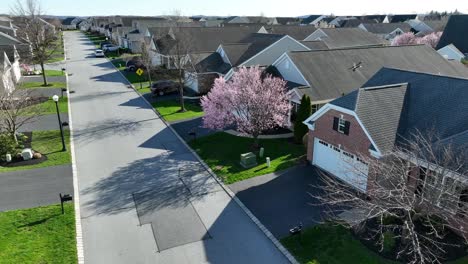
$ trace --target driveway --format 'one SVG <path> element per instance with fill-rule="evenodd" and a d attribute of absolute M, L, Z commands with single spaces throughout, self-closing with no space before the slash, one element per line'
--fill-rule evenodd
<path fill-rule="evenodd" d="M 71 164 L 51 167 L 11 172 L 0 173 L 0 211 L 4 211 L 25 208 L 30 208 L 34 207 L 60 203 L 59 193 L 66 194 L 73 194 L 73 186 Z"/>
<path fill-rule="evenodd" d="M 39 131 L 56 130 L 60 130 L 57 114 L 47 114 L 49 115 L 44 115 L 38 116 L 29 122 L 20 127 L 19 131 L 22 132 Z M 61 118 L 61 122 L 68 122 L 68 113 L 62 113 L 60 114 Z M 68 127 L 64 127 L 64 129 L 68 129 Z"/>
<path fill-rule="evenodd" d="M 309 194 L 316 194 L 320 191 L 317 187 L 321 183 L 318 170 L 313 166 L 298 166 L 276 174 L 274 173 L 249 179 L 229 185 L 229 187 L 236 195 L 252 212 L 278 239 L 288 235 L 289 229 L 301 222 L 303 223 L 304 227 L 315 225 L 322 220 L 325 208 L 317 205 L 317 201 Z"/>
<path fill-rule="evenodd" d="M 70 89 L 75 91 L 70 97 L 80 201 L 80 209 L 83 234 L 84 260 L 88 263 L 287 263 L 287 259 L 222 188 L 209 173 L 201 167 L 195 156 L 157 116 L 151 106 L 132 89 L 128 89 L 125 80 L 105 58 L 85 58 L 91 54 L 93 45 L 80 32 L 64 32 L 69 59 L 65 68 L 74 73 L 69 79 Z"/>

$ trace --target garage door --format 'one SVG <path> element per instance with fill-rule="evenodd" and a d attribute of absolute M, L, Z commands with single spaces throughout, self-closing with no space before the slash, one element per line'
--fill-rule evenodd
<path fill-rule="evenodd" d="M 365 192 L 367 187 L 368 165 L 361 161 L 359 161 L 357 156 L 351 153 L 345 152 L 336 146 L 315 137 L 314 143 L 313 164 L 341 179 L 345 182 L 358 189 Z"/>

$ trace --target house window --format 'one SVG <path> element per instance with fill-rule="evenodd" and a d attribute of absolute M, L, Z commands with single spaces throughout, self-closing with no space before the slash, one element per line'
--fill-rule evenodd
<path fill-rule="evenodd" d="M 333 130 L 337 131 L 340 133 L 347 135 L 349 135 L 350 123 L 350 122 L 345 120 L 343 117 L 343 115 L 342 114 L 340 118 L 336 117 L 334 117 L 333 122 Z"/>
<path fill-rule="evenodd" d="M 340 118 L 339 120 L 338 127 L 338 132 L 343 133 L 345 132 L 346 122 L 344 119 Z"/>

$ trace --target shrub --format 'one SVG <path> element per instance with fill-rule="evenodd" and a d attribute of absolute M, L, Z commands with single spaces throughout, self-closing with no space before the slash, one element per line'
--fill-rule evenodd
<path fill-rule="evenodd" d="M 305 95 L 304 95 L 301 100 L 301 101 L 294 125 L 294 134 L 295 140 L 297 143 L 301 143 L 304 136 L 308 131 L 308 127 L 301 122 L 305 121 L 311 114 L 311 102 L 309 97 Z"/>
<path fill-rule="evenodd" d="M 5 161 L 6 159 L 6 154 L 10 154 L 14 157 L 16 146 L 17 148 L 17 144 L 11 135 L 7 133 L 1 133 L 0 136 L 0 161 Z"/>
<path fill-rule="evenodd" d="M 395 237 L 394 233 L 391 231 L 385 231 L 383 235 L 383 251 L 386 252 L 392 252 L 394 249 L 396 244 Z"/>

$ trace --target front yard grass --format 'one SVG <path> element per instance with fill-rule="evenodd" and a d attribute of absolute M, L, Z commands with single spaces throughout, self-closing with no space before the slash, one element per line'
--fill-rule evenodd
<path fill-rule="evenodd" d="M 372 252 L 367 248 L 358 240 L 354 238 L 349 230 L 342 226 L 328 223 L 315 226 L 304 230 L 300 236 L 291 236 L 281 239 L 281 243 L 291 252 L 300 263 L 315 264 L 327 263 L 328 264 L 339 264 L 343 263 L 352 264 L 384 264 L 397 263 L 385 259 Z"/>
<path fill-rule="evenodd" d="M 61 31 L 55 43 L 57 45 L 56 49 L 52 51 L 52 55 L 51 56 L 46 62 L 46 63 L 50 63 L 59 62 L 64 60 L 64 53 L 65 55 L 64 48 L 62 38 L 63 38 L 62 34 L 63 34 Z"/>
<path fill-rule="evenodd" d="M 357 239 L 353 237 L 350 230 L 340 225 L 335 225 L 331 223 L 325 223 L 304 230 L 300 236 L 289 236 L 281 239 L 281 243 L 293 254 L 298 262 L 306 264 L 339 264 L 343 263 L 352 264 L 393 264 L 400 263 L 385 259 L 370 250 Z M 468 263 L 468 256 L 453 262 L 448 262 L 451 264 L 464 264 Z"/>
<path fill-rule="evenodd" d="M 165 101 L 161 101 L 152 103 L 152 105 L 161 115 L 166 121 L 170 122 L 187 119 L 193 118 L 200 117 L 204 115 L 204 113 L 200 105 L 191 102 L 186 100 L 185 103 L 186 112 L 179 112 L 180 108 L 180 103 L 175 100 L 167 100 Z"/>
<path fill-rule="evenodd" d="M 31 106 L 31 111 L 39 111 L 40 116 L 41 115 L 56 114 L 56 109 L 55 102 L 51 99 L 53 98 L 49 98 L 48 100 L 44 102 L 37 105 Z M 68 113 L 68 98 L 66 97 L 59 97 L 59 99 L 58 104 L 60 113 Z M 36 113 L 32 113 L 30 114 L 34 114 Z"/>
<path fill-rule="evenodd" d="M 252 151 L 253 139 L 249 138 L 234 136 L 223 132 L 219 132 L 211 135 L 194 140 L 188 143 L 194 149 L 207 164 L 225 183 L 229 184 L 257 176 L 266 174 L 286 169 L 297 164 L 301 157 L 305 155 L 305 150 L 304 146 L 292 143 L 287 139 L 260 139 L 260 144 L 264 149 L 264 158 L 257 158 L 258 165 L 247 170 L 240 165 L 240 154 Z M 266 157 L 270 157 L 271 162 L 271 166 L 267 168 L 265 160 Z"/>
<path fill-rule="evenodd" d="M 77 263 L 77 258 L 75 234 L 75 222 L 74 207 L 72 203 L 65 203 L 65 214 L 62 215 L 60 205 L 56 205 L 4 212 L 0 213 L 0 263 L 62 263 L 66 264 L 73 263 Z"/>
<path fill-rule="evenodd" d="M 27 166 L 9 167 L 0 167 L 0 172 L 15 171 L 32 169 L 67 164 L 71 163 L 70 151 L 69 132 L 68 130 L 64 130 L 65 141 L 67 146 L 67 151 L 63 152 L 61 150 L 62 148 L 60 132 L 59 130 L 52 130 L 50 131 L 36 131 L 32 132 L 32 149 L 41 153 L 42 154 L 47 155 L 47 160 L 41 163 Z"/>
<path fill-rule="evenodd" d="M 66 87 L 66 83 L 64 82 L 48 82 L 48 86 L 43 86 L 43 82 L 21 82 L 19 86 L 20 88 L 29 89 L 39 89 L 58 88 L 64 88 Z"/>
<path fill-rule="evenodd" d="M 65 76 L 64 72 L 60 70 L 45 70 L 46 76 Z"/>

